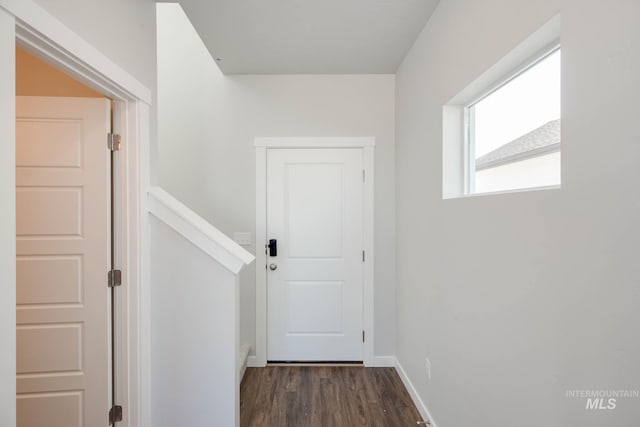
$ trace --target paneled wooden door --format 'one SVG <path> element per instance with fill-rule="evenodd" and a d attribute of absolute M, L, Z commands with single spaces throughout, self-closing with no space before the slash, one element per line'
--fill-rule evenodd
<path fill-rule="evenodd" d="M 272 361 L 363 361 L 363 149 L 268 149 L 267 154 L 267 240 L 275 240 L 277 253 L 267 252 L 267 309 L 268 313 L 267 360 Z"/>
<path fill-rule="evenodd" d="M 110 266 L 110 161 L 106 140 L 110 127 L 110 102 L 106 99 L 74 98 L 17 97 L 16 147 L 17 267 L 17 427 L 107 427 L 110 404 L 110 302 L 107 284 L 107 272 Z"/>

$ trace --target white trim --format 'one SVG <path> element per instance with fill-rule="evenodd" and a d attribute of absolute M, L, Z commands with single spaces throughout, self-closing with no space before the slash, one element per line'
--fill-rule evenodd
<path fill-rule="evenodd" d="M 261 364 L 256 355 L 252 355 L 247 357 L 247 367 L 262 367 L 266 366 L 266 360 L 265 363 L 262 363 Z"/>
<path fill-rule="evenodd" d="M 424 402 L 422 400 L 414 386 L 407 375 L 400 362 L 396 359 L 395 368 L 400 378 L 408 392 L 411 398 L 423 419 L 430 422 L 429 427 L 437 427 L 437 425 Z"/>
<path fill-rule="evenodd" d="M 464 132 L 462 141 L 464 153 L 464 175 L 466 180 L 464 184 L 464 194 L 474 194 L 476 177 L 475 163 L 476 155 L 475 156 L 476 147 L 475 132 L 471 131 L 475 129 L 476 119 L 475 109 L 471 109 L 465 106 L 464 111 L 464 123 L 461 125 Z"/>
<path fill-rule="evenodd" d="M 11 35 L 11 47 L 17 42 L 49 63 L 116 101 L 116 122 L 124 142 L 121 150 L 117 177 L 119 207 L 118 214 L 118 262 L 126 280 L 118 295 L 120 306 L 117 322 L 122 331 L 118 345 L 119 386 L 118 394 L 125 412 L 122 427 L 151 427 L 150 410 L 151 391 L 149 378 L 150 326 L 148 318 L 150 302 L 148 271 L 148 218 L 144 194 L 149 182 L 150 104 L 151 91 L 31 0 L 0 0 L 0 17 L 6 16 L 5 11 L 16 16 L 15 25 L 2 25 L 2 30 Z M 0 106 L 0 123 L 12 123 L 0 127 L 2 160 L 14 161 L 15 138 L 12 132 L 15 127 L 15 80 L 12 76 L 15 65 L 15 50 L 0 46 L 0 67 L 6 64 L 12 71 L 2 72 L 1 86 L 9 82 L 10 88 L 1 87 L 0 103 L 8 102 L 12 107 Z M 0 180 L 0 193 L 3 202 L 0 217 L 3 227 L 12 228 L 10 242 L 15 242 L 15 182 L 2 176 Z M 3 295 L 2 300 L 14 309 L 2 311 L 9 316 L 13 315 L 10 328 L 15 329 L 15 269 L 2 267 L 2 283 L 14 283 L 12 294 Z M 0 389 L 0 425 L 15 425 L 15 391 L 14 387 L 10 401 L 6 402 Z M 0 247 L 2 259 L 15 259 L 15 252 L 11 255 Z M 15 355 L 15 338 L 8 344 L 7 353 Z M 16 166 L 1 168 L 13 175 Z M 14 380 L 4 383 L 16 386 Z M 15 362 L 11 370 L 15 376 Z"/>
<path fill-rule="evenodd" d="M 128 284 L 137 282 L 137 265 L 130 265 L 127 261 L 130 256 L 127 224 L 131 222 L 137 225 L 137 220 L 129 216 L 128 208 L 130 204 L 128 198 L 130 193 L 137 194 L 137 189 L 128 189 L 128 165 L 130 157 L 136 158 L 135 153 L 130 153 L 132 147 L 129 141 L 129 134 L 127 124 L 127 103 L 123 101 L 115 101 L 112 105 L 112 112 L 113 132 L 121 135 L 122 139 L 121 150 L 114 155 L 113 172 L 114 199 L 112 200 L 114 215 L 114 252 L 115 256 L 113 268 L 120 269 L 124 275 L 123 280 L 124 286 L 116 290 L 114 300 L 116 314 L 114 322 L 116 330 L 116 338 L 117 342 L 113 343 L 116 350 L 115 377 L 116 387 L 115 400 L 112 404 L 123 405 L 123 420 L 126 416 L 125 425 L 130 426 L 134 425 L 132 414 L 137 414 L 137 405 L 129 405 L 131 396 L 131 391 L 129 387 L 124 385 L 128 384 L 128 363 L 125 355 L 135 348 L 129 338 L 131 334 L 131 327 L 137 323 L 137 319 L 131 319 L 127 325 L 127 318 L 122 316 L 123 308 L 127 306 L 133 290 Z M 137 174 L 137 167 L 132 171 Z M 126 406 L 122 402 L 127 402 Z M 134 204 L 138 203 L 134 200 Z"/>
<path fill-rule="evenodd" d="M 300 138 L 294 137 L 257 137 L 254 141 L 254 147 L 279 148 L 354 148 L 375 147 L 375 138 L 371 137 L 304 137 Z"/>
<path fill-rule="evenodd" d="M 248 357 L 248 367 L 264 367 L 267 363 L 267 313 L 266 270 L 259 267 L 266 264 L 265 246 L 267 242 L 267 223 L 266 219 L 267 191 L 266 174 L 268 149 L 288 148 L 363 148 L 363 166 L 366 176 L 363 192 L 363 216 L 364 248 L 366 252 L 363 281 L 363 325 L 366 337 L 363 347 L 363 362 L 365 366 L 376 366 L 377 361 L 374 354 L 374 301 L 374 264 L 375 260 L 374 245 L 374 156 L 375 137 L 359 137 L 355 138 L 255 138 L 256 178 L 256 330 L 256 355 Z"/>
<path fill-rule="evenodd" d="M 239 380 L 237 380 L 241 383 L 245 373 L 248 366 L 248 355 L 250 351 L 250 347 L 247 343 L 240 346 L 238 356 L 238 363 L 240 367 Z"/>
<path fill-rule="evenodd" d="M 142 376 L 150 361 L 143 358 L 145 342 L 149 345 L 149 333 L 145 334 L 151 328 L 144 329 L 144 316 L 148 316 L 148 309 L 143 308 L 144 302 L 141 255 L 148 247 L 141 238 L 141 231 L 146 221 L 146 215 L 141 215 L 141 188 L 146 188 L 149 180 L 144 178 L 144 174 L 148 169 L 148 150 L 142 148 L 148 146 L 150 121 L 148 105 L 141 102 L 129 102 L 120 100 L 114 102 L 114 132 L 120 134 L 122 138 L 121 150 L 115 155 L 116 166 L 114 173 L 116 189 L 116 254 L 115 267 L 122 269 L 124 286 L 116 293 L 119 316 L 118 321 L 119 333 L 117 382 L 119 389 L 117 395 L 125 413 L 123 426 L 141 426 L 147 418 L 144 417 L 145 391 L 150 390 L 142 381 Z"/>
<path fill-rule="evenodd" d="M 363 271 L 363 278 L 364 282 L 363 293 L 363 325 L 365 332 L 365 339 L 363 351 L 363 362 L 366 367 L 375 364 L 374 345 L 375 336 L 374 325 L 374 309 L 375 305 L 374 286 L 374 267 L 375 263 L 374 242 L 374 146 L 368 146 L 363 148 L 363 165 L 365 173 L 365 179 L 363 191 L 363 225 L 364 247 L 366 255 Z"/>
<path fill-rule="evenodd" d="M 256 161 L 256 233 L 255 237 L 256 245 L 256 286 L 255 290 L 256 296 L 256 330 L 255 359 L 250 362 L 252 367 L 262 367 L 267 365 L 267 293 L 266 288 L 267 282 L 266 271 L 261 268 L 262 264 L 266 266 L 266 244 L 267 222 L 266 218 L 267 200 L 266 168 L 267 156 L 267 147 L 257 146 L 255 155 Z"/>
<path fill-rule="evenodd" d="M 150 153 L 151 131 L 150 106 L 140 102 L 129 105 L 129 117 L 137 118 L 136 123 L 129 119 L 130 131 L 135 133 L 139 142 L 136 147 L 138 156 L 137 210 L 130 206 L 130 215 L 139 220 L 137 239 L 130 235 L 130 239 L 137 242 L 137 251 L 131 250 L 132 256 L 136 257 L 139 272 L 137 289 L 133 292 L 137 294 L 138 300 L 136 306 L 131 301 L 131 306 L 135 307 L 132 311 L 137 314 L 137 336 L 132 335 L 131 340 L 134 344 L 137 337 L 138 354 L 135 360 L 135 369 L 131 369 L 131 374 L 135 381 L 131 380 L 132 395 L 139 394 L 138 423 L 131 426 L 151 427 L 151 310 L 150 221 L 148 205 L 148 198 L 144 196 L 144 191 L 150 187 Z M 137 128 L 131 128 L 134 122 Z M 134 168 L 131 163 L 129 167 Z"/>
<path fill-rule="evenodd" d="M 151 90 L 145 86 L 50 14 L 40 6 L 31 0 L 0 0 L 0 6 L 16 17 L 16 31 L 17 39 L 23 43 L 28 49 L 36 51 L 54 61 L 57 67 L 62 69 L 74 77 L 107 95 L 121 97 L 123 93 L 127 93 L 126 99 L 130 100 L 137 99 L 151 105 L 152 99 Z"/>
<path fill-rule="evenodd" d="M 254 261 L 255 257 L 227 236 L 187 207 L 164 190 L 158 187 L 151 187 L 149 191 L 149 212 L 154 216 L 169 226 L 222 265 L 235 275 L 245 266 Z"/>
<path fill-rule="evenodd" d="M 240 427 L 240 384 L 241 382 L 240 361 L 240 280 L 239 275 L 234 276 L 234 303 L 232 320 L 234 332 L 233 337 L 232 348 L 234 360 L 234 389 L 233 393 L 234 417 L 234 427 Z M 244 375 L 244 368 L 241 374 Z M 247 354 L 251 350 L 247 349 Z"/>
<path fill-rule="evenodd" d="M 459 199 L 472 198 L 488 196 L 506 195 L 507 194 L 518 193 L 533 192 L 537 191 L 560 190 L 562 189 L 561 185 L 552 185 L 550 186 L 543 186 L 523 188 L 514 189 L 510 190 L 505 190 L 488 192 L 465 194 L 447 199 L 445 200 Z"/>
<path fill-rule="evenodd" d="M 16 286 L 16 261 L 15 156 L 15 49 L 14 18 L 0 9 L 0 207 L 0 337 L 3 347 L 0 357 L 0 426 L 16 426 Z"/>
<path fill-rule="evenodd" d="M 396 365 L 396 360 L 395 356 L 375 356 L 372 363 L 367 365 L 367 367 L 395 367 Z"/>
<path fill-rule="evenodd" d="M 464 107 L 453 105 L 445 105 L 442 109 L 442 198 L 446 199 L 459 197 L 462 194 L 466 193 L 468 179 L 466 175 L 467 170 L 464 166 L 466 159 L 467 151 L 465 146 L 464 127 L 466 122 L 464 116 Z"/>

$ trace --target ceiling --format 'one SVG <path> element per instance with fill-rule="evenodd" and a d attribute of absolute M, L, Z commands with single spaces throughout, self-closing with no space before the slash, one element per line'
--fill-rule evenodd
<path fill-rule="evenodd" d="M 438 0 L 179 0 L 179 2 L 214 58 L 218 58 L 219 67 L 226 74 L 378 74 L 394 73 L 437 5 Z"/>

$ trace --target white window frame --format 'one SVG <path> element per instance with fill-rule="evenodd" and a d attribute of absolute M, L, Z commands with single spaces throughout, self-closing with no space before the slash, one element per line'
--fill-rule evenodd
<path fill-rule="evenodd" d="M 511 80 L 561 45 L 561 15 L 557 14 L 524 39 L 514 45 L 511 50 L 495 58 L 492 66 L 485 70 L 479 70 L 475 77 L 470 76 L 470 83 L 442 105 L 442 200 L 497 194 L 560 188 L 556 185 L 546 187 L 526 188 L 492 192 L 475 193 L 471 191 L 474 187 L 475 167 L 472 175 L 469 166 L 469 157 L 473 155 L 473 160 L 475 164 L 475 154 L 470 148 L 469 123 L 474 117 L 467 117 L 467 107 L 477 102 Z"/>
<path fill-rule="evenodd" d="M 473 108 L 477 104 L 511 82 L 515 80 L 534 67 L 555 53 L 561 50 L 561 45 L 559 40 L 554 40 L 554 42 L 542 49 L 496 83 L 489 87 L 480 94 L 474 98 L 464 106 L 464 195 L 488 194 L 486 193 L 476 193 L 475 188 L 476 163 L 475 152 L 475 116 Z M 501 166 L 512 164 L 525 159 L 525 157 L 504 162 Z M 525 190 L 520 188 L 514 188 L 506 191 L 514 191 Z"/>

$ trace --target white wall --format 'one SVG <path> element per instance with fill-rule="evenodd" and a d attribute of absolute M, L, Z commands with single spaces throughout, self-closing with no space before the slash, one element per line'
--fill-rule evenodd
<path fill-rule="evenodd" d="M 156 71 L 155 50 L 155 0 L 33 0 L 76 33 L 144 84 L 151 89 L 155 88 Z"/>
<path fill-rule="evenodd" d="M 375 350 L 377 355 L 394 355 L 395 312 L 394 189 L 394 77 L 389 75 L 310 75 L 282 76 L 222 75 L 179 6 L 161 3 L 158 7 L 159 184 L 228 235 L 235 231 L 251 231 L 255 240 L 255 161 L 254 138 L 272 136 L 376 136 L 375 244 L 376 248 L 375 294 L 376 299 Z M 255 271 L 253 267 L 241 274 L 241 342 L 251 344 L 253 355 L 255 348 Z"/>
<path fill-rule="evenodd" d="M 628 426 L 640 424 L 640 401 L 619 399 L 615 411 L 585 411 L 586 399 L 565 398 L 566 389 L 640 389 L 639 286 L 640 205 L 637 184 L 640 180 L 640 137 L 638 100 L 640 92 L 640 4 L 635 0 L 588 1 L 580 0 L 443 0 L 399 69 L 396 79 L 397 235 L 397 356 L 439 426 Z M 442 201 L 442 105 L 559 11 L 562 21 L 563 82 L 562 189 L 447 200 Z M 427 381 L 424 365 L 425 356 L 432 362 L 432 379 Z"/>
<path fill-rule="evenodd" d="M 193 427 L 236 426 L 236 411 L 239 407 L 239 390 L 236 340 L 237 328 L 236 311 L 233 307 L 237 302 L 237 286 L 235 276 L 205 253 L 160 221 L 151 217 L 151 263 L 154 267 L 151 276 L 153 285 L 151 298 L 152 316 L 151 358 L 152 376 L 152 426 L 159 427 L 188 426 Z"/>

